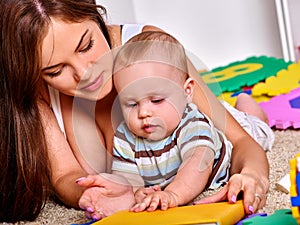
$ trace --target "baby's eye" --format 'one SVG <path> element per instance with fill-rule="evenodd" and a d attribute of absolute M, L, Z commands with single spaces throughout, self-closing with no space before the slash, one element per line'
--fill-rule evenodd
<path fill-rule="evenodd" d="M 129 107 L 133 107 L 137 106 L 137 103 L 131 102 L 133 103 L 127 103 L 126 106 Z"/>
<path fill-rule="evenodd" d="M 164 99 L 160 98 L 158 99 L 152 99 L 151 102 L 156 104 L 160 103 L 164 101 Z"/>

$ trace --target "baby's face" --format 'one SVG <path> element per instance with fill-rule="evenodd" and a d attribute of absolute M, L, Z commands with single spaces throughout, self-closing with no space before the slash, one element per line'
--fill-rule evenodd
<path fill-rule="evenodd" d="M 119 94 L 119 98 L 125 121 L 131 131 L 138 136 L 151 140 L 160 140 L 171 134 L 178 125 L 182 117 L 187 102 L 186 95 L 184 88 L 185 77 L 180 77 L 186 75 L 173 67 L 162 63 L 146 62 L 131 65 L 114 74 L 115 87 Z"/>

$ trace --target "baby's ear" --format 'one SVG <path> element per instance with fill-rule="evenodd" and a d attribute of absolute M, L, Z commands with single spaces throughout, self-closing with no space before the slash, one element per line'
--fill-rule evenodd
<path fill-rule="evenodd" d="M 195 81 L 191 78 L 190 77 L 185 81 L 184 85 L 184 89 L 186 96 L 188 104 L 189 103 L 191 103 L 192 102 L 194 89 Z"/>

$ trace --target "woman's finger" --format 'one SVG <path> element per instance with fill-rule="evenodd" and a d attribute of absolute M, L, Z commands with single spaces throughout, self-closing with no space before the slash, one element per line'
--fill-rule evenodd
<path fill-rule="evenodd" d="M 266 201 L 266 195 L 261 185 L 255 184 L 253 181 L 249 181 L 249 182 L 245 189 L 244 194 L 244 204 L 245 210 L 247 214 L 252 214 L 265 205 Z"/>
<path fill-rule="evenodd" d="M 216 193 L 213 194 L 207 197 L 206 197 L 194 202 L 194 204 L 206 204 L 218 202 L 222 201 L 227 200 L 227 197 L 228 187 L 226 184 L 221 190 Z"/>
<path fill-rule="evenodd" d="M 111 187 L 115 186 L 124 185 L 128 186 L 130 185 L 128 181 L 123 177 L 117 175 L 105 173 L 100 173 L 102 174 L 93 175 L 89 175 L 85 177 L 78 178 L 75 182 L 81 186 L 88 187 L 92 186 L 107 187 L 105 186 Z"/>
<path fill-rule="evenodd" d="M 252 214 L 265 205 L 266 201 L 266 194 L 267 190 L 264 189 L 264 187 L 263 183 L 252 176 L 247 174 L 236 174 L 231 177 L 231 178 L 228 183 L 229 187 L 228 195 L 228 199 L 234 199 L 234 195 L 236 195 L 237 196 L 239 192 L 243 191 L 243 202 L 246 214 Z"/>
<path fill-rule="evenodd" d="M 244 192 L 243 177 L 241 174 L 235 174 L 233 175 L 232 175 L 228 182 L 227 186 L 228 190 L 227 197 L 229 202 L 234 203 L 237 201 L 237 197 L 243 190 Z"/>

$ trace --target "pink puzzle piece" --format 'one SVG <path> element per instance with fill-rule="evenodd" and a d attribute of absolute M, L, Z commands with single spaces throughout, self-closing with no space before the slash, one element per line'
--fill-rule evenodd
<path fill-rule="evenodd" d="M 286 129 L 290 127 L 296 128 L 294 129 L 300 128 L 300 88 L 297 88 L 286 94 L 279 95 L 274 97 L 268 101 L 259 103 L 261 106 L 266 112 L 268 116 L 270 128 L 274 126 L 279 129 Z"/>

